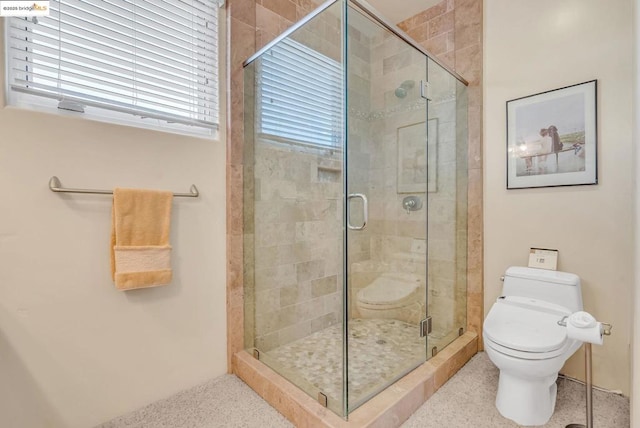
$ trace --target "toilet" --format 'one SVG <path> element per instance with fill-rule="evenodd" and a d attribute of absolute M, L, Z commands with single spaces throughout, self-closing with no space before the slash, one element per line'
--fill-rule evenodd
<path fill-rule="evenodd" d="M 418 293 L 421 283 L 421 276 L 410 273 L 384 273 L 356 293 L 356 305 L 362 318 L 375 319 L 395 319 L 406 322 L 412 323 L 414 318 L 419 317 L 420 306 Z M 415 312 L 416 316 L 411 316 Z"/>
<path fill-rule="evenodd" d="M 554 412 L 557 392 L 556 380 L 559 371 L 570 356 L 577 351 L 582 342 L 567 338 L 566 328 L 557 324 L 563 317 L 583 309 L 580 278 L 576 275 L 569 273 L 522 267 L 509 267 L 505 273 L 502 294 L 492 306 L 484 322 L 483 329 L 484 346 L 488 357 L 500 369 L 496 406 L 502 415 L 523 426 L 540 425 L 546 424 Z"/>

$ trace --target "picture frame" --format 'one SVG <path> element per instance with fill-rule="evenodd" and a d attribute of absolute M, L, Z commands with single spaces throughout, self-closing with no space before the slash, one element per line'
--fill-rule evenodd
<path fill-rule="evenodd" d="M 506 102 L 507 118 L 507 189 L 513 189 L 598 184 L 597 165 L 597 80 L 585 82 L 511 100 Z"/>
<path fill-rule="evenodd" d="M 397 193 L 435 193 L 437 189 L 437 155 L 438 133 L 438 119 L 434 118 L 427 121 L 426 126 L 424 121 L 397 128 Z M 427 144 L 425 154 L 425 139 Z"/>

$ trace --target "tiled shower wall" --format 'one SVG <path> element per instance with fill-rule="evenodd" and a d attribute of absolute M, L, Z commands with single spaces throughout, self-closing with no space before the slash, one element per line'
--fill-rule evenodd
<path fill-rule="evenodd" d="M 413 57 L 407 44 L 380 29 L 372 31 L 373 24 L 362 17 L 354 16 L 351 23 L 369 33 L 370 37 L 358 37 L 357 45 L 359 49 L 351 52 L 349 59 L 349 69 L 366 69 L 368 93 L 355 98 L 350 96 L 349 120 L 357 125 L 350 132 L 350 159 L 354 159 L 352 151 L 365 158 L 361 163 L 367 166 L 361 170 L 358 165 L 350 161 L 350 173 L 366 177 L 355 176 L 359 184 L 350 186 L 350 191 L 369 194 L 369 225 L 367 229 L 370 252 L 368 260 L 351 257 L 351 302 L 355 302 L 359 291 L 381 275 L 388 272 L 414 273 L 423 276 L 422 283 L 424 287 L 424 257 L 426 246 L 426 218 L 424 210 L 407 215 L 402 208 L 402 195 L 398 195 L 397 180 L 398 163 L 397 150 L 397 131 L 399 127 L 425 121 L 425 103 L 415 94 L 419 94 L 418 81 L 425 78 L 425 57 L 415 51 Z M 393 91 L 405 80 L 413 80 L 416 84 L 405 99 L 396 98 Z M 424 313 L 424 305 L 413 305 L 409 314 L 403 314 L 403 321 L 416 323 L 421 319 L 420 312 Z M 355 304 L 350 307 L 352 318 L 362 317 Z M 408 257 L 394 257 L 400 254 L 409 255 L 412 251 L 417 254 L 415 260 Z M 424 296 L 424 289 L 417 294 Z M 351 40 L 350 47 L 356 43 Z"/>
<path fill-rule="evenodd" d="M 414 125 L 426 127 L 426 102 L 420 97 L 419 82 L 424 79 L 427 70 L 425 58 L 402 41 L 383 32 L 370 40 L 371 100 L 366 118 L 368 133 L 362 132 L 361 136 L 369 139 L 369 177 L 365 193 L 371 194 L 370 209 L 371 260 L 355 264 L 352 285 L 352 300 L 360 289 L 384 272 L 409 272 L 424 275 L 424 255 L 427 247 L 426 210 L 429 206 L 429 256 L 430 312 L 434 320 L 434 334 L 444 335 L 465 326 L 466 252 L 466 143 L 456 147 L 456 141 L 466 141 L 466 134 L 457 135 L 456 123 L 466 123 L 466 116 L 459 117 L 458 107 L 467 108 L 464 100 L 457 105 L 455 80 L 437 66 L 432 66 L 429 73 L 432 84 L 432 100 L 429 104 L 430 134 L 429 145 L 435 145 L 436 179 L 429 192 L 401 190 L 398 181 L 399 159 L 399 133 L 402 128 Z M 402 208 L 402 199 L 409 195 L 418 196 L 424 203 L 422 210 L 407 212 Z M 414 81 L 414 87 L 408 90 L 405 98 L 396 97 L 395 91 L 403 81 Z M 352 317 L 359 317 L 356 307 L 352 307 Z M 407 318 L 411 322 L 417 322 L 422 316 Z M 351 111 L 350 118 L 358 115 Z"/>
<path fill-rule="evenodd" d="M 244 297 L 242 220 L 243 200 L 243 142 L 244 122 L 242 62 L 280 33 L 309 12 L 320 3 L 309 0 L 227 0 L 228 67 L 227 156 L 227 316 L 228 368 L 232 370 L 231 357 L 243 349 L 245 328 L 243 319 Z M 468 247 L 467 316 L 468 327 L 480 335 L 483 316 L 482 265 L 482 150 L 481 134 L 482 100 L 481 82 L 482 78 L 482 0 L 448 0 L 446 9 L 452 1 L 454 6 L 453 64 L 457 72 L 469 80 L 469 139 L 468 174 L 469 178 L 468 219 L 469 243 Z M 452 38 L 450 34 L 440 39 L 443 52 L 437 52 L 436 46 L 426 47 L 443 61 L 451 64 L 450 44 Z M 366 244 L 362 244 L 363 259 L 367 257 Z"/>
<path fill-rule="evenodd" d="M 323 329 L 341 320 L 342 298 L 342 178 L 339 161 L 322 149 L 318 153 L 260 139 L 256 147 L 255 168 L 255 232 L 254 236 L 256 347 L 265 352 Z"/>
<path fill-rule="evenodd" d="M 468 171 L 467 226 L 467 290 L 458 289 L 454 290 L 458 296 L 465 293 L 467 301 L 467 327 L 479 335 L 479 349 L 482 349 L 483 295 L 483 236 L 482 188 L 483 184 L 482 161 L 482 33 L 483 0 L 444 0 L 439 3 L 401 22 L 398 26 L 440 60 L 466 79 L 469 84 L 467 88 L 468 106 L 466 110 L 468 128 L 468 153 L 467 167 Z"/>
<path fill-rule="evenodd" d="M 372 130 L 368 119 L 371 106 L 371 91 L 372 83 L 370 62 L 371 58 L 370 38 L 358 29 L 359 25 L 355 22 L 349 24 L 348 57 L 348 134 L 348 177 L 350 193 L 369 193 L 370 171 L 373 153 L 370 142 Z M 352 263 L 371 259 L 371 227 L 363 230 L 349 234 L 348 261 Z M 360 201 L 354 200 L 351 204 L 351 223 L 358 226 L 363 221 Z"/>
<path fill-rule="evenodd" d="M 449 67 L 455 68 L 455 14 L 456 0 L 442 0 L 441 2 L 397 24 L 399 28 L 406 32 L 412 38 Z"/>
<path fill-rule="evenodd" d="M 245 250 L 254 252 L 245 265 L 245 310 L 253 310 L 245 319 L 245 337 L 261 351 L 267 351 L 322 330 L 342 320 L 343 265 L 342 246 L 343 217 L 341 148 L 335 149 L 315 148 L 289 141 L 282 141 L 256 132 L 250 123 L 245 122 L 245 132 L 255 134 L 253 138 L 248 138 L 245 146 L 252 144 L 251 153 L 245 153 L 245 165 L 256 165 L 245 170 L 245 194 L 253 196 L 245 199 L 245 209 L 253 210 L 244 231 L 253 230 L 253 234 L 245 233 Z M 325 56 L 341 62 L 342 53 L 340 19 L 334 14 L 339 8 L 320 14 L 290 37 Z M 260 7 L 258 16 L 283 26 L 283 18 L 275 19 L 272 12 Z M 244 114 L 254 107 L 248 102 Z M 255 270 L 246 269 L 253 263 Z"/>
<path fill-rule="evenodd" d="M 245 181 L 245 190 L 255 196 L 244 202 L 254 206 L 255 235 L 247 236 L 254 251 L 255 270 L 245 277 L 245 299 L 254 300 L 253 311 L 245 321 L 255 332 L 256 347 L 267 351 L 325 328 L 341 320 L 341 261 L 342 205 L 340 201 L 342 178 L 341 154 L 258 138 L 255 150 L 255 169 L 244 177 L 255 176 L 255 183 Z M 349 233 L 349 260 L 353 265 L 352 303 L 358 291 L 384 272 L 411 272 L 424 275 L 426 243 L 426 203 L 421 211 L 406 213 L 402 207 L 402 200 L 407 194 L 398 192 L 398 129 L 421 122 L 425 126 L 426 104 L 419 94 L 418 82 L 426 76 L 426 58 L 405 43 L 381 31 L 374 38 L 364 34 L 373 24 L 366 19 L 354 17 L 349 32 L 349 192 L 370 194 L 370 224 L 364 231 Z M 465 315 L 455 311 L 465 306 L 455 301 L 457 220 L 456 213 L 456 122 L 455 83 L 446 72 L 439 77 L 434 72 L 434 100 L 431 104 L 434 129 L 438 134 L 438 186 L 432 193 L 413 193 L 433 207 L 430 246 L 430 300 L 436 330 L 451 331 L 455 319 L 463 321 Z M 292 37 L 319 52 L 336 59 L 340 57 L 339 22 L 321 14 Z M 403 80 L 413 80 L 416 84 L 406 99 L 395 97 L 394 90 Z M 425 312 L 423 307 L 406 320 L 417 323 Z M 357 209 L 352 209 L 351 222 L 356 225 L 362 220 Z M 352 304 L 351 317 L 360 317 L 356 307 Z"/>
<path fill-rule="evenodd" d="M 245 336 L 253 336 L 255 325 L 245 325 L 244 309 L 245 299 L 244 246 L 243 240 L 244 230 L 243 220 L 244 200 L 244 146 L 245 114 L 252 115 L 244 110 L 244 83 L 243 62 L 277 35 L 314 9 L 318 4 L 308 0 L 227 0 L 227 38 L 228 50 L 227 67 L 228 71 L 227 138 L 227 292 L 227 342 L 228 370 L 232 371 L 232 356 L 244 348 Z"/>

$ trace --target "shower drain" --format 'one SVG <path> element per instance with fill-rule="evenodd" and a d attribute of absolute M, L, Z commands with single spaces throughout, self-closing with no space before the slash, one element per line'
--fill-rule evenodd
<path fill-rule="evenodd" d="M 386 340 L 382 339 L 380 339 L 376 341 L 377 344 L 382 345 L 386 344 L 387 343 Z"/>

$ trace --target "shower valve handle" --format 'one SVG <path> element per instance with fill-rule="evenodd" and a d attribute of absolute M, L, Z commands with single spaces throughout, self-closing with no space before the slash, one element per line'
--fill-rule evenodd
<path fill-rule="evenodd" d="M 417 211 L 421 209 L 422 207 L 422 200 L 417 196 L 408 196 L 404 198 L 403 197 L 402 205 L 408 214 L 412 211 Z"/>

